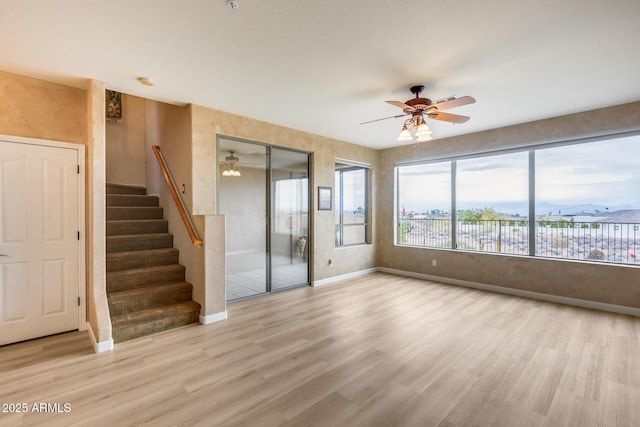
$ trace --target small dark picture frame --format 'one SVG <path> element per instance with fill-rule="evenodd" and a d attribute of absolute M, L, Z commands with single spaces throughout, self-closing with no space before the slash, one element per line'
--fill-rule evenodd
<path fill-rule="evenodd" d="M 318 210 L 332 210 L 332 187 L 324 187 L 318 186 Z"/>

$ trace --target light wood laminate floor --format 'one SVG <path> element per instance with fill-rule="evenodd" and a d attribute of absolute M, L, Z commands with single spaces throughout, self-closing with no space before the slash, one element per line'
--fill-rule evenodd
<path fill-rule="evenodd" d="M 0 413 L 0 425 L 170 426 L 174 425 L 233 426 L 496 426 L 638 426 L 640 422 L 640 322 L 638 318 L 561 305 L 385 274 L 377 273 L 337 284 L 303 289 L 228 305 L 229 320 L 206 326 L 194 325 L 118 345 L 113 352 L 93 354 L 86 332 L 76 332 L 0 347 L 0 403 L 21 403 L 49 403 L 70 404 L 70 413 Z"/>

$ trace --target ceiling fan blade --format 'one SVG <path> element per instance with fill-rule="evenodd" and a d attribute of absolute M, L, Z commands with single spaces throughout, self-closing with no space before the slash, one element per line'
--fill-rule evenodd
<path fill-rule="evenodd" d="M 462 97 L 456 98 L 439 102 L 430 106 L 429 109 L 433 109 L 442 110 L 453 108 L 461 106 L 475 103 L 477 101 L 473 97 L 469 96 L 464 96 Z"/>
<path fill-rule="evenodd" d="M 459 115 L 441 112 L 428 112 L 428 117 L 432 119 L 449 122 L 456 123 L 464 123 L 468 121 L 471 117 Z"/>
<path fill-rule="evenodd" d="M 241 161 L 236 163 L 238 164 L 236 165 L 247 167 L 263 167 L 266 165 L 263 163 L 256 163 Z"/>
<path fill-rule="evenodd" d="M 387 103 L 396 106 L 405 110 L 415 111 L 415 108 L 413 107 L 398 101 L 384 101 Z"/>
<path fill-rule="evenodd" d="M 364 122 L 360 123 L 361 125 L 384 120 L 395 118 L 399 118 L 407 115 L 409 114 L 401 114 L 399 115 L 398 115 L 382 118 Z"/>

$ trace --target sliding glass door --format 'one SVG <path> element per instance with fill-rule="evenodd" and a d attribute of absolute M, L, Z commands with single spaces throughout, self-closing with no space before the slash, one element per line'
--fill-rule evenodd
<path fill-rule="evenodd" d="M 309 154 L 221 137 L 218 142 L 218 173 L 217 200 L 218 212 L 225 215 L 226 231 L 226 278 L 227 300 L 231 301 L 309 284 Z"/>
<path fill-rule="evenodd" d="M 270 238 L 271 280 L 272 290 L 283 289 L 308 283 L 309 200 L 309 154 L 271 148 L 271 234 Z"/>
<path fill-rule="evenodd" d="M 268 289 L 267 277 L 268 265 L 267 241 L 268 237 L 266 225 L 267 217 L 265 207 L 268 202 L 266 189 L 268 189 L 268 164 L 267 147 L 259 145 L 220 139 L 218 149 L 217 200 L 218 212 L 225 215 L 226 246 L 226 279 L 227 300 L 239 299 L 266 293 Z"/>

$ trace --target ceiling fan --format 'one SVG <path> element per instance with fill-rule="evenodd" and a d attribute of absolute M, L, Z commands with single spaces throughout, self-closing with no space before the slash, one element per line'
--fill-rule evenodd
<path fill-rule="evenodd" d="M 383 118 L 360 123 L 365 124 L 392 118 L 398 118 L 411 115 L 411 117 L 405 121 L 401 132 L 398 138 L 399 141 L 409 141 L 415 138 L 419 142 L 427 141 L 431 139 L 431 131 L 425 123 L 425 117 L 431 119 L 455 123 L 465 123 L 471 117 L 442 112 L 444 110 L 474 103 L 477 101 L 472 97 L 468 96 L 456 97 L 451 97 L 433 102 L 431 99 L 418 97 L 424 89 L 424 85 L 415 85 L 409 89 L 416 97 L 405 102 L 393 101 L 385 101 L 389 104 L 402 108 L 403 114 Z M 409 126 L 413 128 L 413 136 L 410 131 Z"/>

